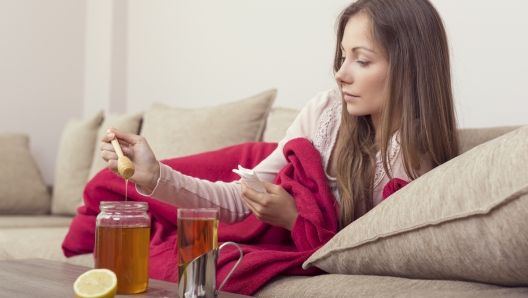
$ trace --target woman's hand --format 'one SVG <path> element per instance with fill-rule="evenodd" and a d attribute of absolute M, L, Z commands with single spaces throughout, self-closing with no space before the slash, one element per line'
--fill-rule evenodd
<path fill-rule="evenodd" d="M 110 142 L 116 137 L 119 141 L 120 145 L 124 155 L 128 157 L 134 164 L 135 170 L 134 175 L 128 179 L 141 187 L 142 187 L 145 192 L 151 193 L 157 184 L 160 173 L 159 164 L 152 150 L 144 137 L 121 131 L 120 131 L 112 127 L 109 132 L 104 135 L 101 140 L 102 142 L 100 146 L 102 158 L 107 161 L 109 169 L 116 174 L 119 175 L 117 167 L 118 160 L 118 156 Z"/>
<path fill-rule="evenodd" d="M 260 193 L 248 187 L 243 180 L 241 181 L 242 191 L 242 197 L 246 206 L 249 208 L 258 219 L 271 225 L 285 228 L 291 231 L 298 216 L 298 210 L 294 199 L 285 189 L 280 186 L 266 182 L 262 182 L 268 193 Z"/>

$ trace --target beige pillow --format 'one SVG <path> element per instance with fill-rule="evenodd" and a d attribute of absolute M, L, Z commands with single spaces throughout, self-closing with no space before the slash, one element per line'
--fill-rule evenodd
<path fill-rule="evenodd" d="M 51 200 L 50 195 L 35 161 L 30 151 L 29 144 L 29 138 L 27 135 L 12 133 L 0 133 L 0 214 L 42 214 L 49 213 Z"/>
<path fill-rule="evenodd" d="M 300 112 L 299 110 L 278 107 L 274 107 L 271 111 L 267 124 L 266 130 L 264 134 L 263 141 L 268 142 L 278 142 L 284 138 L 287 130 L 291 125 Z"/>
<path fill-rule="evenodd" d="M 154 103 L 145 114 L 140 135 L 145 137 L 158 159 L 165 159 L 183 156 L 213 150 L 240 143 L 261 140 L 270 108 L 276 96 L 276 90 L 273 89 L 245 99 L 213 107 L 198 109 L 186 109 L 170 107 L 160 103 Z"/>
<path fill-rule="evenodd" d="M 510 133 L 481 145 L 434 169 L 397 192 L 368 213 L 345 228 L 306 261 L 302 267 L 316 266 L 330 273 L 382 275 L 412 278 L 462 280 L 509 286 L 528 286 L 528 125 Z"/>
<path fill-rule="evenodd" d="M 514 130 L 520 128 L 520 126 L 506 126 L 502 127 L 475 128 L 465 128 L 459 129 L 459 135 L 461 150 L 462 153 L 467 151 L 481 144 L 494 139 L 498 137 Z"/>
<path fill-rule="evenodd" d="M 101 157 L 101 153 L 100 146 L 102 137 L 107 131 L 111 127 L 117 128 L 117 129 L 135 134 L 138 134 L 143 112 L 138 112 L 134 113 L 126 114 L 123 115 L 111 114 L 105 117 L 103 122 L 99 128 L 95 142 L 95 149 L 93 154 L 93 158 L 89 174 L 89 180 L 93 178 L 97 173 L 107 167 L 106 161 Z"/>
<path fill-rule="evenodd" d="M 95 141 L 99 127 L 103 119 L 103 112 L 101 111 L 93 117 L 85 120 L 72 119 L 66 125 L 62 133 L 58 150 L 54 185 L 53 189 L 51 210 L 53 214 L 66 214 L 73 215 L 77 214 L 77 208 L 83 203 L 83 191 L 88 179 L 88 177 L 93 158 Z"/>

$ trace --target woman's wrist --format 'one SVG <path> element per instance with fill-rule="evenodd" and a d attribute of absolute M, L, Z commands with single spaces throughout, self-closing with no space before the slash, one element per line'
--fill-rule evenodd
<path fill-rule="evenodd" d="M 151 178 L 148 180 L 150 180 L 146 185 L 142 185 L 142 189 L 147 193 L 153 193 L 154 189 L 157 187 L 161 173 L 160 174 L 161 169 L 160 165 L 158 161 L 156 161 L 154 168 L 151 172 L 152 174 Z"/>

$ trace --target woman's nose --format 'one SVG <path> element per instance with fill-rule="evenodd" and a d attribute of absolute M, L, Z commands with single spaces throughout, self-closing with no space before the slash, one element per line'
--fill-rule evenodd
<path fill-rule="evenodd" d="M 351 82 L 350 74 L 347 73 L 346 70 L 345 64 L 343 63 L 340 68 L 335 74 L 335 79 L 338 83 L 343 84 L 350 84 Z"/>

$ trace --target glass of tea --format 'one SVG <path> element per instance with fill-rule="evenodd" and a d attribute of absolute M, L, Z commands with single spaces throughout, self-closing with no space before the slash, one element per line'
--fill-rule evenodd
<path fill-rule="evenodd" d="M 236 243 L 230 242 L 226 242 L 218 248 L 218 235 L 219 213 L 218 209 L 214 208 L 207 208 L 189 209 L 179 208 L 177 213 L 178 219 L 177 225 L 178 233 L 178 289 L 179 297 L 192 297 L 203 298 L 216 297 L 218 293 L 242 259 L 242 250 Z M 241 254 L 238 261 L 222 283 L 218 289 L 216 289 L 216 262 L 221 249 L 227 245 L 235 245 Z"/>
<path fill-rule="evenodd" d="M 122 201 L 104 201 L 100 203 L 100 212 L 96 220 L 96 241 L 94 254 L 95 268 L 105 268 L 111 270 L 116 274 L 118 282 L 117 291 L 118 294 L 132 294 L 144 292 L 148 288 L 149 270 L 150 219 L 147 213 L 148 204 L 144 202 Z"/>

